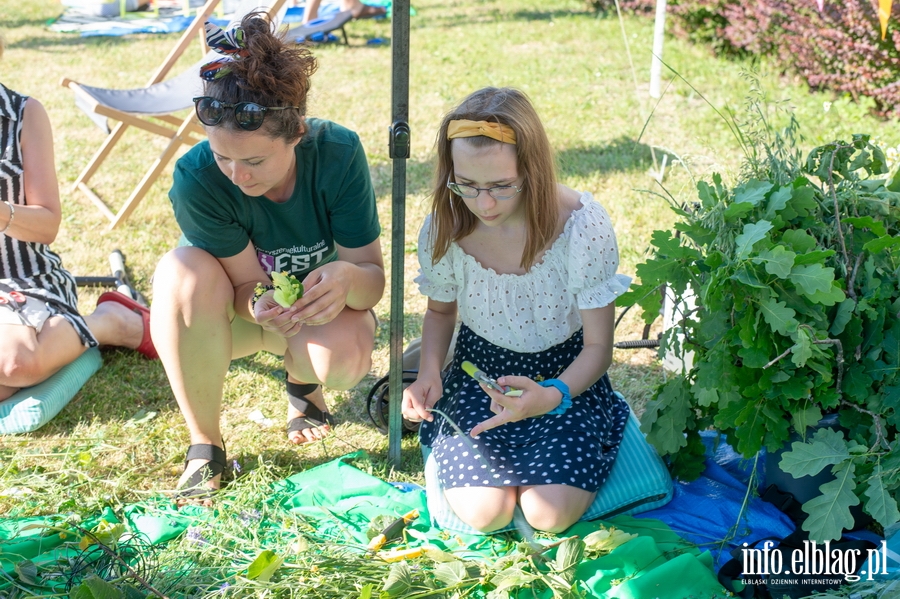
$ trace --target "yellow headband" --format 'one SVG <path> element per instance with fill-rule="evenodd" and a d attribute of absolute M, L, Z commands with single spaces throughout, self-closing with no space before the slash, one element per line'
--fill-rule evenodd
<path fill-rule="evenodd" d="M 503 143 L 516 144 L 516 135 L 513 129 L 507 125 L 494 122 L 482 121 L 460 120 L 451 120 L 448 126 L 448 139 L 465 138 L 469 137 L 484 136 Z"/>

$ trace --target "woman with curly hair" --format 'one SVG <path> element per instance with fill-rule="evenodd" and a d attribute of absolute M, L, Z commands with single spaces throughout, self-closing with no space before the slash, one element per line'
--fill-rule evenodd
<path fill-rule="evenodd" d="M 284 356 L 289 403 L 288 439 L 297 445 L 323 438 L 332 424 L 320 386 L 344 391 L 356 385 L 370 369 L 376 322 L 372 308 L 382 297 L 385 279 L 374 193 L 363 148 L 356 133 L 330 121 L 306 117 L 307 94 L 317 62 L 307 48 L 288 43 L 275 34 L 270 19 L 262 13 L 250 13 L 235 29 L 223 30 L 207 22 L 207 42 L 224 57 L 200 68 L 205 84 L 204 95 L 194 99 L 197 115 L 209 139 L 195 146 L 177 162 L 170 197 L 184 241 L 160 260 L 154 279 L 153 336 L 175 396 L 188 426 L 191 441 L 178 496 L 204 500 L 218 487 L 227 460 L 219 422 L 225 376 L 231 360 L 263 350 Z M 272 273 L 292 274 L 302 282 L 302 296 L 286 308 L 275 302 Z"/>

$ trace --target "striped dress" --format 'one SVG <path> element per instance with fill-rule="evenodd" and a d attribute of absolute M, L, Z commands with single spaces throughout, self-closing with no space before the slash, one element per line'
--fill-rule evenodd
<path fill-rule="evenodd" d="M 98 343 L 77 309 L 77 291 L 74 277 L 63 268 L 60 257 L 45 244 L 22 241 L 0 232 L 0 289 L 17 290 L 28 296 L 44 301 L 52 315 L 61 315 L 73 325 L 86 347 L 97 347 Z M 24 111 L 27 98 L 9 89 L 0 82 L 0 200 L 20 206 L 26 204 L 23 175 L 21 139 Z"/>

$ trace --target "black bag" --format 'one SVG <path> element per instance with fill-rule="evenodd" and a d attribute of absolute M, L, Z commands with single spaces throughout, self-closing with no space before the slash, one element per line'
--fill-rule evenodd
<path fill-rule="evenodd" d="M 379 431 L 386 435 L 389 431 L 389 386 L 390 372 L 374 384 L 367 397 L 367 410 L 370 420 Z M 402 362 L 403 369 L 402 384 L 404 389 L 417 379 L 420 357 L 421 338 L 414 338 L 404 350 Z M 456 338 L 456 332 L 454 332 L 443 367 L 442 377 L 446 375 L 447 370 L 452 362 L 455 350 Z M 412 422 L 403 418 L 402 423 L 402 434 L 418 433 L 421 422 Z"/>
<path fill-rule="evenodd" d="M 376 382 L 371 389 L 367 397 L 367 410 L 370 420 L 377 429 L 386 436 L 389 432 L 389 385 L 390 373 Z M 403 435 L 417 433 L 421 423 L 408 421 L 403 417 L 402 422 L 402 431 Z M 418 370 L 403 370 L 402 383 L 404 389 L 416 380 Z"/>

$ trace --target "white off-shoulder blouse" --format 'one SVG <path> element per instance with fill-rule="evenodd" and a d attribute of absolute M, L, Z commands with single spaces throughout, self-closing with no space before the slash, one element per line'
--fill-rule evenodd
<path fill-rule="evenodd" d="M 566 340 L 583 326 L 579 310 L 605 307 L 628 288 L 632 278 L 616 273 L 619 263 L 617 242 L 608 212 L 585 191 L 580 198 L 582 206 L 571 214 L 561 235 L 544 254 L 541 261 L 524 274 L 500 274 L 483 266 L 453 242 L 438 264 L 432 264 L 432 249 L 429 239 L 431 216 L 426 218 L 419 235 L 418 254 L 420 273 L 415 280 L 422 294 L 439 302 L 457 302 L 459 318 L 477 334 L 494 344 L 514 351 L 531 353 L 545 350 Z"/>

